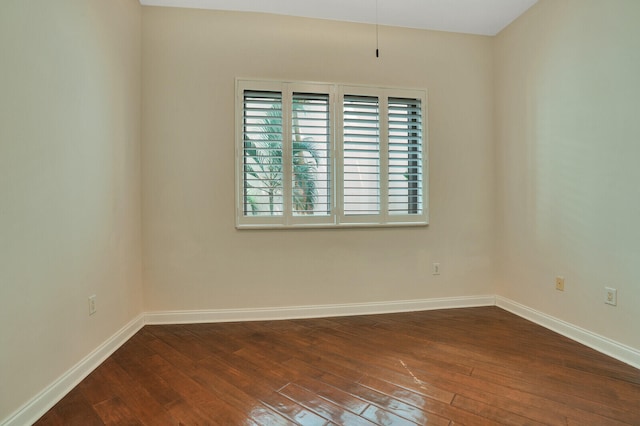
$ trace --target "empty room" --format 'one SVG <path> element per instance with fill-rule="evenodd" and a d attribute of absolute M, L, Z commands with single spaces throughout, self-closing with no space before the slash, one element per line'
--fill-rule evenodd
<path fill-rule="evenodd" d="M 640 425 L 640 0 L 262 0 L 2 0 L 0 10 L 0 425 L 376 425 L 455 424 Z"/>

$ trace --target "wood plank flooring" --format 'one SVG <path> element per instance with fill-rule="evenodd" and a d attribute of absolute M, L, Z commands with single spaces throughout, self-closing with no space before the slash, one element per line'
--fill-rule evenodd
<path fill-rule="evenodd" d="M 484 307 L 394 314 L 317 319 L 232 323 L 156 326 L 145 326 L 38 421 L 38 425 L 361 425 L 498 425 L 640 425 L 640 371 L 495 307 Z"/>

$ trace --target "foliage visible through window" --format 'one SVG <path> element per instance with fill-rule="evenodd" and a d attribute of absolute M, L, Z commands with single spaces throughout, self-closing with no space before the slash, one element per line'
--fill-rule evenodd
<path fill-rule="evenodd" d="M 280 216 L 283 212 L 283 168 L 282 157 L 283 147 L 282 114 L 282 97 L 280 93 L 260 92 L 246 92 L 244 102 L 244 194 L 244 215 L 255 215 Z"/>
<path fill-rule="evenodd" d="M 331 210 L 330 195 L 330 166 L 329 97 L 327 95 L 293 93 L 292 122 L 292 168 L 293 172 L 292 203 L 293 212 L 297 215 L 329 215 Z"/>
<path fill-rule="evenodd" d="M 428 223 L 425 203 L 424 112 L 425 91 L 416 91 L 323 85 L 238 81 L 238 206 L 237 227 L 418 225 Z"/>

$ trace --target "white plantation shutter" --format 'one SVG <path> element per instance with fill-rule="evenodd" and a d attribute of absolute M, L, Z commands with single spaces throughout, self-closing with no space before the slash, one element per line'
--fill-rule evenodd
<path fill-rule="evenodd" d="M 243 111 L 243 212 L 245 216 L 279 216 L 283 214 L 283 133 L 282 94 L 276 92 L 244 91 Z"/>
<path fill-rule="evenodd" d="M 426 125 L 426 91 L 331 84 L 237 80 L 236 127 L 236 227 L 241 228 L 391 226 L 426 225 L 428 220 L 428 187 Z"/>
<path fill-rule="evenodd" d="M 388 102 L 388 128 L 389 132 L 388 149 L 388 198 L 389 215 L 419 215 L 423 213 L 423 179 L 422 108 L 420 99 L 412 99 L 390 98 Z"/>
<path fill-rule="evenodd" d="M 343 215 L 375 215 L 380 213 L 380 136 L 379 103 L 377 97 L 345 95 L 343 104 Z"/>
<path fill-rule="evenodd" d="M 326 216 L 331 213 L 332 187 L 331 180 L 332 174 L 329 94 L 293 93 L 292 102 L 292 207 L 293 215 L 300 216 L 310 215 L 317 216 Z"/>

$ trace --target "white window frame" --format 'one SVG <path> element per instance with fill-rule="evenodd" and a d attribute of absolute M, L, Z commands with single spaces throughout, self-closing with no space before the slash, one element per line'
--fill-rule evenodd
<path fill-rule="evenodd" d="M 428 226 L 429 210 L 429 196 L 427 91 L 423 89 L 410 89 L 317 83 L 254 80 L 237 78 L 236 85 L 235 123 L 236 127 L 235 145 L 236 171 L 235 182 L 236 192 L 236 229 L 318 228 Z M 278 216 L 259 215 L 261 216 L 244 215 L 244 149 L 243 110 L 245 91 L 269 91 L 282 93 L 283 147 L 283 214 Z M 329 96 L 330 172 L 330 201 L 331 207 L 328 215 L 293 215 L 292 210 L 292 165 L 291 123 L 292 99 L 293 93 L 312 93 L 325 94 Z M 380 213 L 364 215 L 345 214 L 343 210 L 343 178 L 344 174 L 343 137 L 343 107 L 345 95 L 355 95 L 377 97 L 379 102 L 380 164 Z M 388 98 L 416 99 L 421 102 L 422 140 L 422 212 L 418 214 L 389 214 L 388 204 L 389 200 L 388 157 L 389 132 L 388 127 Z"/>

